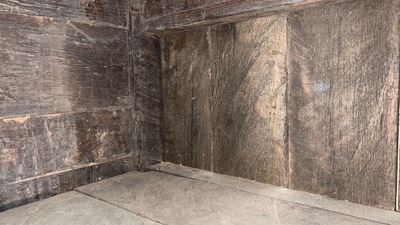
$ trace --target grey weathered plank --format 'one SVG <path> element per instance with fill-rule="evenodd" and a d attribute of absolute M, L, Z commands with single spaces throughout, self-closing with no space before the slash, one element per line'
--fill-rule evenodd
<path fill-rule="evenodd" d="M 215 25 L 215 24 L 236 22 L 267 15 L 278 14 L 289 11 L 305 9 L 306 8 L 341 2 L 349 1 L 351 0 L 257 0 L 253 1 L 233 0 L 173 0 L 167 1 L 149 0 L 144 3 L 146 23 L 146 30 L 150 32 L 156 32 L 175 31 L 196 28 L 200 26 Z"/>
<path fill-rule="evenodd" d="M 0 213 L 0 224 L 15 225 L 27 224 L 34 225 L 40 225 L 44 224 L 49 225 L 59 225 L 76 224 L 95 225 L 99 224 L 108 225 L 160 225 L 160 224 L 127 211 L 119 208 L 118 207 L 77 192 L 73 191 L 60 195 L 38 202 Z"/>
<path fill-rule="evenodd" d="M 400 223 L 400 213 L 389 210 L 382 209 L 334 199 L 328 197 L 281 187 L 262 183 L 230 176 L 222 175 L 199 169 L 184 166 L 166 162 L 164 162 L 151 166 L 148 170 L 155 171 L 196 180 L 209 183 L 220 185 L 224 187 L 231 188 L 242 191 L 271 198 L 313 207 L 337 213 L 350 215 L 359 218 L 361 218 L 372 221 L 378 221 L 385 224 L 396 224 Z"/>
<path fill-rule="evenodd" d="M 41 200 L 52 196 L 58 194 L 70 191 L 79 186 L 84 185 L 98 181 L 131 171 L 132 171 L 137 164 L 133 155 L 126 155 L 121 157 L 90 164 L 85 164 L 71 170 L 64 170 L 20 181 L 5 183 L 0 182 L 0 212 L 6 210 L 29 203 Z"/>
<path fill-rule="evenodd" d="M 14 13 L 48 17 L 64 19 L 89 23 L 101 24 L 105 24 L 113 26 L 128 27 L 128 0 L 56 0 L 58 1 L 50 0 L 0 0 L 0 12 L 10 12 Z"/>
<path fill-rule="evenodd" d="M 164 66 L 163 68 L 166 134 L 166 148 L 165 159 L 176 163 L 208 169 L 212 169 L 218 172 L 279 185 L 286 185 L 285 113 L 286 109 L 285 103 L 286 79 L 285 65 L 286 57 L 286 16 L 276 16 L 251 21 L 171 35 L 164 38 L 163 53 Z"/>
<path fill-rule="evenodd" d="M 125 29 L 71 22 L 62 20 L 0 12 L 0 61 L 0 117 L 10 117 L 28 114 L 43 114 L 84 110 L 94 108 L 128 106 L 132 98 L 129 83 L 130 77 L 127 45 L 129 32 Z"/>
<path fill-rule="evenodd" d="M 399 69 L 399 0 L 363 0 L 299 12 L 290 15 L 290 59 L 289 78 L 290 82 L 288 107 L 290 159 L 290 188 L 326 195 L 336 198 L 373 206 L 393 209 L 395 204 L 395 176 L 396 160 Z"/>
<path fill-rule="evenodd" d="M 30 117 L 20 117 L 4 119 L 0 119 L 0 183 L 7 183 L 31 178 L 51 173 L 62 170 L 72 169 L 83 164 L 94 163 L 111 159 L 125 155 L 130 155 L 134 152 L 132 138 L 134 126 L 133 121 L 132 109 L 126 108 L 127 109 L 110 110 L 65 114 L 54 114 Z"/>
<path fill-rule="evenodd" d="M 217 224 L 250 225 L 277 224 L 294 225 L 323 224 L 347 224 L 351 225 L 358 224 L 382 224 L 378 222 L 355 217 L 347 214 L 343 214 L 291 202 L 254 194 L 217 184 L 152 171 L 147 173 L 133 172 L 129 173 L 103 181 L 78 188 L 78 191 L 118 206 L 129 211 L 146 217 L 164 224 L 186 225 L 191 224 Z M 226 181 L 240 187 L 247 182 L 239 179 L 223 177 L 214 174 L 210 177 L 221 182 Z M 262 191 L 268 189 L 267 185 L 253 183 L 246 186 Z M 322 199 L 313 195 L 311 199 L 317 202 Z M 353 205 L 352 209 L 356 211 L 363 210 Z M 290 190 L 286 194 L 291 195 Z M 333 204 L 336 202 L 331 200 Z"/>
<path fill-rule="evenodd" d="M 214 50 L 211 41 L 211 28 L 169 36 L 163 39 L 163 80 L 165 123 L 165 147 L 164 160 L 208 170 L 212 170 L 212 129 L 211 106 L 211 80 L 215 72 L 214 68 L 213 55 Z"/>

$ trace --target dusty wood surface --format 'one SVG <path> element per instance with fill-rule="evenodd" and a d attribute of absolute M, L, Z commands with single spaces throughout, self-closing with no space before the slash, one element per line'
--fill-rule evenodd
<path fill-rule="evenodd" d="M 55 19 L 29 16 L 0 12 L 0 46 L 1 50 L 0 55 L 0 117 L 10 117 L 28 114 L 43 114 L 74 111 L 80 111 L 95 108 L 128 106 L 132 98 L 129 83 L 130 78 L 127 46 L 128 38 L 128 31 L 124 29 L 78 23 Z"/>
<path fill-rule="evenodd" d="M 199 31 L 172 35 L 165 38 L 163 48 L 164 88 L 166 136 L 165 159 L 177 163 L 213 170 L 218 172 L 279 185 L 286 185 L 286 150 L 284 142 L 285 138 L 285 107 L 286 75 L 285 71 L 286 47 L 286 16 L 276 16 L 242 23 L 219 26 Z"/>
<path fill-rule="evenodd" d="M 289 18 L 290 33 L 289 104 L 290 183 L 290 188 L 321 194 L 358 203 L 393 209 L 395 200 L 395 178 L 396 158 L 399 68 L 399 0 L 366 0 L 351 3 L 319 8 L 291 14 Z"/>
<path fill-rule="evenodd" d="M 135 141 L 135 148 L 138 152 L 139 156 L 139 166 L 143 168 L 147 166 L 161 161 L 164 149 L 163 128 L 163 110 L 161 84 L 161 69 L 160 46 L 159 39 L 155 37 L 146 34 L 143 29 L 142 12 L 139 4 L 135 4 L 130 14 L 131 21 L 130 34 L 132 38 L 130 45 L 131 50 L 130 57 L 133 66 L 132 75 L 132 91 L 134 99 L 135 129 L 134 139 Z"/>
<path fill-rule="evenodd" d="M 127 0 L 56 0 L 58 1 L 50 0 L 0 0 L 0 12 L 8 12 L 55 18 L 59 18 L 97 24 L 105 24 L 113 26 L 127 27 L 129 5 Z"/>
<path fill-rule="evenodd" d="M 168 31 L 176 31 L 197 28 L 200 26 L 215 25 L 215 24 L 236 22 L 257 17 L 283 13 L 289 11 L 300 10 L 306 8 L 341 2 L 349 1 L 351 0 L 257 0 L 253 1 L 233 0 L 172 0 L 168 1 L 152 0 L 146 0 L 144 3 L 146 23 L 146 30 L 150 32 L 161 33 Z"/>
<path fill-rule="evenodd" d="M 145 173 L 133 172 L 78 188 L 79 192 L 112 204 L 126 210 L 164 224 L 185 225 L 211 224 L 232 225 L 263 225 L 267 224 L 282 225 L 335 224 L 352 225 L 378 225 L 391 220 L 386 217 L 374 217 L 379 220 L 368 220 L 354 216 L 357 212 L 366 211 L 363 207 L 352 205 L 352 211 L 344 213 L 338 213 L 316 207 L 311 207 L 307 204 L 295 204 L 292 199 L 296 199 L 296 192 L 276 187 L 277 191 L 294 197 L 288 201 L 267 197 L 263 195 L 250 193 L 245 190 L 236 189 L 235 187 L 243 187 L 245 183 L 249 189 L 266 190 L 272 192 L 268 186 L 253 182 L 247 183 L 246 180 L 220 176 L 216 174 L 211 175 L 214 180 L 218 180 L 220 184 L 206 182 L 158 172 L 151 171 Z M 314 202 L 322 202 L 324 198 L 309 194 L 308 198 Z M 395 212 L 386 213 L 393 217 L 394 224 L 398 224 L 400 215 L 394 216 Z M 336 200 L 329 199 L 328 203 L 334 207 L 339 205 Z M 225 186 L 224 181 L 233 184 L 233 188 Z M 384 210 L 373 210 L 380 212 Z"/>

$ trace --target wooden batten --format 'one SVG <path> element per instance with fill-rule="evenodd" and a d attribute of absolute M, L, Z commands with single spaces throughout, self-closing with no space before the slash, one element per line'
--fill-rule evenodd
<path fill-rule="evenodd" d="M 352 0 L 259 0 L 253 1 L 231 0 L 221 0 L 217 1 L 203 0 L 176 0 L 170 1 L 148 0 L 144 4 L 146 31 L 159 34 L 197 28 L 206 26 L 243 21 L 244 20 L 293 11 L 296 11 L 312 7 L 349 1 Z"/>

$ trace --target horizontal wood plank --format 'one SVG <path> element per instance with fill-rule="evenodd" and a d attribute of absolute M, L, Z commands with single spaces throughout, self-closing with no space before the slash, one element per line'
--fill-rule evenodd
<path fill-rule="evenodd" d="M 299 10 L 312 7 L 348 1 L 351 0 L 257 0 L 253 1 L 233 0 L 175 0 L 169 1 L 149 0 L 144 2 L 147 32 L 162 33 L 169 31 L 176 31 L 197 28 L 200 26 L 206 26 L 224 23 L 236 22 L 258 17 L 281 13 L 289 11 Z"/>
<path fill-rule="evenodd" d="M 114 107 L 126 106 L 131 104 L 132 98 L 130 87 L 130 71 L 127 46 L 129 32 L 125 29 L 94 25 L 54 19 L 0 12 L 0 63 L 0 117 L 10 117 L 28 114 L 43 114 L 76 111 L 82 111 L 95 108 Z"/>
<path fill-rule="evenodd" d="M 66 170 L 48 174 L 30 179 L 5 184 L 0 182 L 0 212 L 9 209 L 26 204 L 44 199 L 55 195 L 73 190 L 77 187 L 105 179 L 131 171 L 137 166 L 134 155 L 127 155 L 118 158 L 81 166 L 72 170 Z"/>
<path fill-rule="evenodd" d="M 8 183 L 44 175 L 62 170 L 71 169 L 78 167 L 83 164 L 94 163 L 111 159 L 125 155 L 129 155 L 133 153 L 133 142 L 132 138 L 134 126 L 132 108 L 125 109 L 108 110 L 65 114 L 54 114 L 29 117 L 18 117 L 14 118 L 0 119 L 0 183 Z"/>
<path fill-rule="evenodd" d="M 0 12 L 8 12 L 31 15 L 64 19 L 89 23 L 112 25 L 111 26 L 127 27 L 128 15 L 128 0 L 56 0 L 58 1 L 50 0 L 0 0 Z"/>

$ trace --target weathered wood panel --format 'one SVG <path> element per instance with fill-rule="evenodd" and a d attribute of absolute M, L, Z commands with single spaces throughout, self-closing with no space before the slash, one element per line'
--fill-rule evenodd
<path fill-rule="evenodd" d="M 286 167 L 285 124 L 286 74 L 285 70 L 286 54 L 286 16 L 276 16 L 252 21 L 215 27 L 198 31 L 175 34 L 164 38 L 163 53 L 164 103 L 166 131 L 166 151 L 165 159 L 176 163 L 208 169 L 212 169 L 217 172 L 256 180 L 279 185 L 286 185 Z"/>
<path fill-rule="evenodd" d="M 138 152 L 139 156 L 139 166 L 143 168 L 149 165 L 162 161 L 162 154 L 164 150 L 163 129 L 163 110 L 161 84 L 161 70 L 160 43 L 158 38 L 145 34 L 143 28 L 142 14 L 141 10 L 134 7 L 131 13 L 131 20 L 130 35 L 133 37 L 131 45 L 131 58 L 133 67 L 132 72 L 133 95 L 134 97 L 135 131 L 134 136 L 135 144 L 135 148 Z"/>
<path fill-rule="evenodd" d="M 31 15 L 65 19 L 89 23 L 104 24 L 115 26 L 127 27 L 128 13 L 128 0 L 56 0 L 58 1 L 50 0 L 0 0 L 0 12 L 8 12 Z"/>
<path fill-rule="evenodd" d="M 0 212 L 9 209 L 59 194 L 65 192 L 73 190 L 75 187 L 88 184 L 127 172 L 132 171 L 136 164 L 135 158 L 131 155 L 127 155 L 118 158 L 91 164 L 82 165 L 72 170 L 66 170 L 48 174 L 43 176 L 39 176 L 34 178 L 5 184 L 0 181 Z"/>
<path fill-rule="evenodd" d="M 290 15 L 290 59 L 289 78 L 290 82 L 288 107 L 290 159 L 290 188 L 321 194 L 358 203 L 393 209 L 395 204 L 395 181 L 398 103 L 399 63 L 399 0 L 365 0 L 304 11 Z"/>
<path fill-rule="evenodd" d="M 218 69 L 214 83 L 213 98 L 214 167 L 216 172 L 242 177 L 277 185 L 286 185 L 286 167 L 287 155 L 285 143 L 286 101 L 286 16 L 282 16 L 275 16 L 234 24 L 221 26 L 216 30 L 217 44 L 216 51 L 218 55 L 216 61 Z"/>
<path fill-rule="evenodd" d="M 92 163 L 103 161 L 124 155 L 130 155 L 133 151 L 133 128 L 134 130 L 132 109 L 128 108 L 126 109 L 110 110 L 65 114 L 55 114 L 31 117 L 21 117 L 4 119 L 0 119 L 0 182 L 4 183 L 17 181 L 43 175 L 57 171 L 74 168 L 83 164 Z"/>
<path fill-rule="evenodd" d="M 236 22 L 252 18 L 280 13 L 328 4 L 342 2 L 351 0 L 257 0 L 253 1 L 233 0 L 173 0 L 169 1 L 151 0 L 144 1 L 146 24 L 146 30 L 150 32 L 164 32 L 169 30 L 173 31 L 197 28 L 200 26 L 213 25 L 221 23 Z"/>
<path fill-rule="evenodd" d="M 92 25 L 61 20 L 29 16 L 0 12 L 0 62 L 0 117 L 6 117 L 29 114 L 43 114 L 59 112 L 79 111 L 94 108 L 125 106 L 130 105 L 132 97 L 129 82 L 130 77 L 127 45 L 128 39 L 128 31 L 124 29 Z"/>
<path fill-rule="evenodd" d="M 165 147 L 164 160 L 175 163 L 208 170 L 212 170 L 212 129 L 211 106 L 211 80 L 215 71 L 214 66 L 215 39 L 210 36 L 216 33 L 209 28 L 175 35 L 163 39 L 163 80 L 165 123 Z"/>
<path fill-rule="evenodd" d="M 131 33 L 128 29 L 128 0 L 94 1 L 63 1 L 38 0 L 0 1 L 0 86 L 0 211 L 70 190 L 77 186 L 132 170 L 137 166 L 138 154 L 134 147 L 134 121 L 131 67 L 129 43 Z"/>

